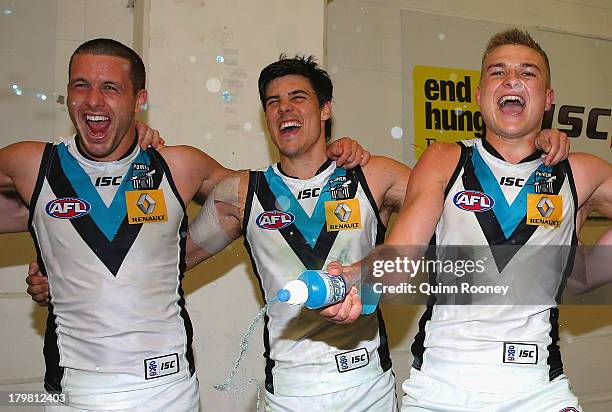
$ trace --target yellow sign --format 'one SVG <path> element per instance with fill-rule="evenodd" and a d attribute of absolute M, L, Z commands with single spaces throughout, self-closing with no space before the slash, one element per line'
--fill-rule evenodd
<path fill-rule="evenodd" d="M 528 194 L 527 203 L 527 219 L 526 223 L 529 225 L 535 225 L 555 228 L 559 227 L 562 221 L 563 213 L 563 204 L 561 195 L 541 194 Z"/>
<path fill-rule="evenodd" d="M 479 83 L 480 71 L 424 66 L 415 66 L 413 70 L 414 138 L 415 157 L 417 160 L 427 147 L 437 141 L 446 142 L 453 142 L 485 136 L 485 126 L 475 96 L 475 90 Z"/>
<path fill-rule="evenodd" d="M 330 232 L 342 230 L 352 230 L 361 228 L 360 208 L 359 199 L 347 199 L 345 200 L 329 201 L 325 202 L 325 209 L 327 232 Z"/>
<path fill-rule="evenodd" d="M 167 208 L 163 191 L 159 190 L 151 190 L 129 191 L 125 192 L 128 217 L 128 224 L 136 224 L 160 222 L 164 222 L 168 220 Z"/>

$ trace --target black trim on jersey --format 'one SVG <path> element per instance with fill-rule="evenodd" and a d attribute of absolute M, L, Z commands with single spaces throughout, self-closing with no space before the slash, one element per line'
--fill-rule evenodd
<path fill-rule="evenodd" d="M 77 133 L 75 137 L 76 148 L 80 155 L 87 159 L 91 161 L 98 162 L 102 162 L 99 160 L 91 157 L 82 149 L 80 139 L 81 141 L 81 136 Z M 132 153 L 133 153 L 137 145 L 138 141 L 138 137 L 136 134 L 134 141 L 124 154 L 116 160 L 121 160 L 127 157 Z"/>
<path fill-rule="evenodd" d="M 444 195 L 445 199 L 448 195 L 453 185 L 458 177 L 460 173 L 463 169 L 465 164 L 468 157 L 468 149 L 465 145 L 460 142 L 457 142 L 461 149 L 460 153 L 460 157 L 458 161 L 457 165 L 450 178 L 445 189 Z"/>
<path fill-rule="evenodd" d="M 459 160 L 455 169 L 444 189 L 444 197 L 446 200 L 446 197 L 455 183 L 465 164 L 468 157 L 468 150 L 467 146 L 460 142 L 457 143 L 461 149 L 461 153 L 459 156 Z"/>
<path fill-rule="evenodd" d="M 53 311 L 53 300 L 51 292 L 49 290 L 49 301 L 43 350 L 45 362 L 45 370 L 44 387 L 47 392 L 62 392 L 61 382 L 64 374 L 64 368 L 60 366 L 60 359 L 58 343 L 58 339 L 56 331 L 57 325 L 55 321 L 56 317 Z M 52 143 L 47 143 L 44 149 L 37 179 L 30 201 L 28 227 L 31 236 L 33 240 L 37 256 L 37 261 L 41 273 L 47 277 L 47 273 L 42 254 L 37 237 L 32 224 L 34 216 L 35 207 L 39 197 L 52 157 L 57 153 Z"/>
<path fill-rule="evenodd" d="M 377 318 L 379 327 L 379 345 L 377 351 L 379 356 L 380 366 L 384 372 L 388 371 L 392 366 L 392 362 L 388 345 L 388 338 L 386 328 L 383 317 L 382 311 L 379 306 L 377 308 L 376 314 Z"/>
<path fill-rule="evenodd" d="M 195 375 L 195 364 L 193 348 L 193 326 L 185 304 L 183 284 L 184 274 L 186 270 L 186 240 L 188 232 L 188 217 L 186 214 L 186 207 L 173 179 L 170 168 L 161 154 L 150 146 L 147 151 L 153 161 L 157 162 L 161 168 L 175 197 L 181 206 L 183 213 L 179 230 L 180 244 L 178 291 L 180 297 L 177 303 L 180 308 L 180 317 L 182 318 L 186 335 L 186 349 L 185 356 L 187 360 L 190 376 Z M 155 187 L 159 187 L 159 183 L 154 182 Z"/>
<path fill-rule="evenodd" d="M 269 317 L 267 313 L 264 314 L 264 331 L 263 335 L 264 353 L 264 357 L 266 361 L 265 370 L 265 390 L 274 395 L 274 384 L 272 371 L 275 365 L 275 361 L 270 356 L 271 347 L 270 344 L 270 332 L 268 327 L 269 321 Z M 259 273 L 250 244 L 247 239 L 246 234 L 244 235 L 244 245 L 250 259 L 252 268 L 258 283 L 263 299 L 266 300 L 266 296 L 261 275 Z M 247 195 L 247 199 L 252 199 L 252 191 L 249 190 L 251 196 Z M 250 171 L 252 175 L 257 172 Z M 250 201 L 246 204 L 250 206 L 251 202 Z M 245 209 L 245 211 L 245 217 L 247 214 Z M 255 179 L 251 179 L 253 182 Z"/>
<path fill-rule="evenodd" d="M 53 305 L 50 300 L 48 307 L 48 315 L 46 325 L 43 353 L 44 354 L 46 371 L 45 370 L 44 386 L 45 390 L 50 393 L 57 392 L 62 392 L 62 388 L 61 384 L 64 373 L 64 368 L 60 366 L 60 359 L 59 348 L 57 343 L 58 339 L 56 331 L 56 317 L 53 311 Z"/>
<path fill-rule="evenodd" d="M 550 314 L 549 321 L 551 325 L 551 329 L 549 335 L 551 338 L 551 342 L 547 348 L 548 352 L 547 363 L 549 367 L 549 380 L 551 381 L 562 374 L 563 374 L 563 365 L 559 347 L 557 343 L 559 339 L 558 329 L 559 311 L 558 307 L 554 307 L 549 309 Z"/>
<path fill-rule="evenodd" d="M 411 350 L 414 359 L 412 365 L 415 369 L 420 370 L 423 362 L 423 358 L 425 350 L 424 342 L 426 337 L 426 330 L 425 330 L 427 322 L 431 320 L 433 313 L 433 308 L 436 304 L 438 298 L 436 294 L 431 294 L 428 299 L 426 309 L 419 321 L 419 330 L 415 336 L 413 344 L 411 346 Z M 437 241 L 435 233 L 429 243 L 429 247 L 425 254 L 425 258 L 431 260 L 436 259 L 435 248 Z M 434 271 L 430 271 L 428 278 L 429 285 L 437 285 L 437 273 Z"/>
<path fill-rule="evenodd" d="M 186 268 L 186 240 L 188 229 L 188 218 L 186 214 L 183 215 L 179 231 L 180 241 L 180 250 L 178 286 L 178 290 L 180 298 L 177 302 L 180 308 L 180 316 L 183 320 L 186 336 L 186 350 L 185 354 L 188 364 L 190 376 L 193 376 L 195 372 L 195 364 L 192 343 L 193 345 L 193 326 L 189 315 L 185 306 L 185 302 L 183 284 L 184 273 Z M 177 195 L 177 199 L 181 199 Z M 170 173 L 166 175 L 169 177 Z"/>
<path fill-rule="evenodd" d="M 257 180 L 260 176 L 257 171 L 249 171 L 249 179 L 247 187 L 247 194 L 246 196 L 242 224 L 242 233 L 246 239 L 248 227 L 248 224 L 252 208 L 252 202 L 256 186 L 257 186 Z"/>
<path fill-rule="evenodd" d="M 55 156 L 57 152 L 54 149 L 54 145 L 51 143 L 46 143 L 44 148 L 42 157 L 37 178 L 29 204 L 29 211 L 28 226 L 31 234 L 34 236 L 33 228 L 32 223 L 33 222 L 35 206 L 38 200 L 44 181 L 46 175 L 50 166 L 51 158 Z"/>
<path fill-rule="evenodd" d="M 576 230 L 577 226 L 576 222 L 578 215 L 578 199 L 573 175 L 569 161 L 567 159 L 559 163 L 558 168 L 564 172 L 567 177 L 573 199 L 574 223 L 572 233 L 571 246 L 569 252 L 568 258 L 558 290 L 556 296 L 556 302 L 560 303 L 563 292 L 566 286 L 567 280 L 573 271 L 578 242 L 578 238 Z"/>
<path fill-rule="evenodd" d="M 567 177 L 571 191 L 574 204 L 574 226 L 572 234 L 571 247 L 569 253 L 568 259 L 556 297 L 556 302 L 559 303 L 568 278 L 572 273 L 578 240 L 576 229 L 576 221 L 578 213 L 578 199 L 571 166 L 567 159 L 559 163 L 558 168 L 564 172 Z M 551 381 L 564 373 L 561 353 L 557 342 L 559 341 L 559 328 L 558 324 L 559 316 L 559 309 L 556 307 L 550 309 L 549 321 L 551 325 L 551 329 L 549 334 L 551 341 L 547 348 L 549 355 L 547 359 L 547 363 L 549 367 L 549 380 Z"/>
<path fill-rule="evenodd" d="M 88 214 L 78 218 L 70 219 L 70 222 L 83 240 L 90 248 L 114 276 L 116 276 L 122 263 L 134 242 L 143 224 L 129 224 L 127 214 L 124 218 L 112 241 L 109 241 L 96 224 L 90 215 Z M 55 156 L 58 161 L 51 161 L 47 173 L 47 180 L 50 186 L 57 198 L 70 197 L 79 197 L 63 171 L 59 157 Z M 165 172 L 163 173 L 157 173 L 152 176 L 153 180 L 153 187 L 150 189 L 158 189 Z M 54 148 L 55 153 L 58 148 Z"/>
<path fill-rule="evenodd" d="M 331 164 L 332 160 L 330 159 L 326 159 L 326 160 L 319 168 L 315 173 L 315 176 L 325 171 Z M 287 177 L 295 179 L 301 179 L 298 177 L 292 176 L 288 174 L 284 171 L 282 169 L 281 162 L 277 162 L 277 168 L 281 174 Z"/>
<path fill-rule="evenodd" d="M 509 238 L 506 237 L 496 216 L 492 208 L 484 212 L 474 212 L 480 227 L 487 240 L 489 245 L 505 245 L 508 247 L 502 248 L 495 248 L 491 250 L 497 266 L 500 272 L 505 268 L 508 263 L 525 244 L 537 229 L 540 226 L 534 225 L 527 225 L 526 220 L 526 210 L 525 214 Z M 462 178 L 464 189 L 484 192 L 482 187 L 476 176 L 471 158 L 473 152 L 475 149 L 472 145 L 469 149 L 469 159 L 465 163 Z M 552 169 L 552 174 L 558 178 L 553 181 L 553 194 L 558 194 L 565 180 L 565 175 L 562 167 L 558 167 Z"/>
<path fill-rule="evenodd" d="M 325 225 L 322 226 L 314 248 L 309 245 L 296 225 L 292 223 L 286 227 L 278 230 L 295 254 L 300 260 L 306 269 L 320 270 L 323 266 L 339 232 L 338 231 L 328 232 Z M 278 210 L 275 200 L 275 196 L 270 189 L 263 173 L 258 170 L 255 185 L 255 193 L 262 207 L 266 211 L 273 211 Z M 358 183 L 356 179 L 349 184 L 349 197 L 354 198 L 356 194 Z"/>
<path fill-rule="evenodd" d="M 490 143 L 486 138 L 482 139 L 482 145 L 485 150 L 495 157 L 505 162 L 508 162 L 503 157 Z M 536 150 L 535 152 L 528 156 L 522 159 L 519 163 L 524 163 L 536 160 L 540 158 L 543 153 L 541 150 Z"/>
<path fill-rule="evenodd" d="M 377 220 L 376 245 L 379 245 L 384 243 L 386 228 L 385 224 L 382 222 L 377 204 L 370 190 L 366 179 L 362 169 L 359 165 L 350 171 L 356 176 L 368 200 L 375 215 Z"/>
<path fill-rule="evenodd" d="M 415 336 L 414 341 L 411 346 L 411 351 L 413 355 L 414 359 L 412 365 L 412 367 L 420 371 L 423 363 L 423 357 L 425 350 L 424 342 L 426 335 L 425 327 L 427 322 L 431 320 L 433 313 L 433 308 L 436 302 L 436 298 L 435 295 L 430 295 L 427 303 L 427 307 L 425 311 L 421 317 L 419 321 L 419 330 Z"/>
<path fill-rule="evenodd" d="M 185 355 L 188 362 L 190 376 L 193 376 L 195 372 L 195 365 L 193 349 L 193 326 L 189 315 L 185 305 L 184 291 L 182 283 L 186 269 L 186 240 L 188 232 L 188 217 L 186 213 L 186 207 L 174 181 L 169 167 L 162 155 L 151 146 L 147 151 L 153 160 L 157 161 L 161 167 L 165 175 L 169 185 L 181 207 L 183 211 L 183 216 L 179 230 L 180 242 L 179 277 L 178 281 L 179 285 L 178 290 L 180 298 L 177 302 L 180 308 L 180 316 L 183 320 L 186 336 L 186 351 Z"/>
<path fill-rule="evenodd" d="M 181 206 L 184 213 L 186 211 L 186 207 L 173 179 L 170 168 L 164 158 L 155 148 L 149 147 L 147 151 L 151 158 L 158 162 L 163 170 L 170 187 L 172 190 L 177 200 Z M 158 183 L 156 187 L 160 186 Z M 161 178 L 160 181 L 161 184 Z"/>

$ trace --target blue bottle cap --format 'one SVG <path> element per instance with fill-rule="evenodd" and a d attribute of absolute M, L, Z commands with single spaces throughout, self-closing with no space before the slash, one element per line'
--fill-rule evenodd
<path fill-rule="evenodd" d="M 278 300 L 281 302 L 286 302 L 291 298 L 291 294 L 289 290 L 285 289 L 280 289 L 277 293 Z"/>

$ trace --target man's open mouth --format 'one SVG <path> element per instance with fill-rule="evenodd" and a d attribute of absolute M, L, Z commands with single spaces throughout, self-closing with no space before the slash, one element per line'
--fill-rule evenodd
<path fill-rule="evenodd" d="M 502 97 L 498 101 L 498 105 L 500 109 L 504 114 L 511 115 L 516 115 L 520 114 L 523 110 L 525 106 L 525 101 L 521 96 L 515 95 L 507 95 Z"/>
<path fill-rule="evenodd" d="M 298 129 L 302 127 L 302 125 L 299 121 L 293 120 L 288 120 L 290 121 L 285 121 L 280 123 L 279 128 L 281 134 L 289 134 Z"/>
<path fill-rule="evenodd" d="M 103 115 L 98 115 L 86 114 L 86 122 L 88 129 L 90 133 L 98 135 L 102 135 L 106 133 L 111 124 L 110 117 Z"/>

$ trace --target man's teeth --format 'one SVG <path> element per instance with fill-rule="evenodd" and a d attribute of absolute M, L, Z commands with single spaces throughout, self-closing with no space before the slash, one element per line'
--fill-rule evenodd
<path fill-rule="evenodd" d="M 280 124 L 280 130 L 282 131 L 288 128 L 293 127 L 301 127 L 301 125 L 299 122 L 295 121 L 288 121 Z"/>
<path fill-rule="evenodd" d="M 109 119 L 109 117 L 100 115 L 87 115 L 86 118 L 87 121 L 95 121 L 93 122 L 102 121 L 108 121 Z"/>
<path fill-rule="evenodd" d="M 499 100 L 499 104 L 502 105 L 509 101 L 513 102 L 517 102 L 522 105 L 524 106 L 525 102 L 524 101 L 520 96 L 512 95 L 507 95 L 509 96 L 504 96 Z"/>

